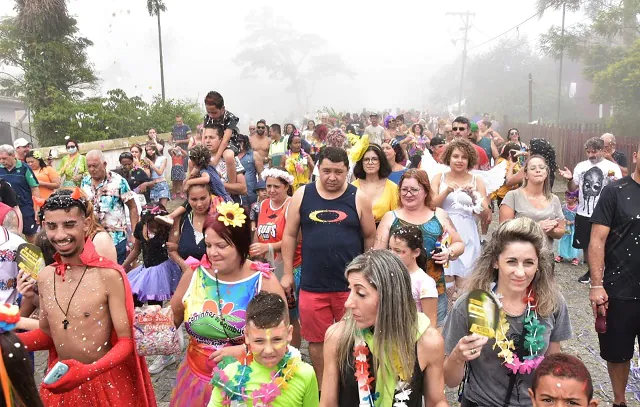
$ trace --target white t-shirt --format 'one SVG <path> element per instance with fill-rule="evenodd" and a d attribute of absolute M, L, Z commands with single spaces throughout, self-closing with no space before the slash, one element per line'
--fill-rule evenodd
<path fill-rule="evenodd" d="M 374 127 L 370 125 L 365 128 L 364 133 L 368 135 L 369 137 L 369 143 L 374 143 L 379 145 L 383 144 L 385 128 L 380 125 Z"/>
<path fill-rule="evenodd" d="M 4 227 L 0 227 L 0 256 L 0 304 L 14 304 L 18 295 L 17 286 L 17 281 L 18 267 L 16 262 L 17 254 L 17 249 L 19 245 L 25 243 L 23 239 L 17 235 L 7 231 Z"/>
<path fill-rule="evenodd" d="M 438 298 L 438 293 L 435 280 L 427 274 L 421 269 L 410 273 L 412 288 L 412 295 L 416 303 L 417 310 L 422 313 L 422 305 L 420 300 L 424 298 Z"/>
<path fill-rule="evenodd" d="M 583 161 L 577 164 L 573 173 L 573 181 L 579 186 L 579 202 L 577 210 L 577 214 L 584 217 L 591 217 L 602 190 L 607 184 L 617 179 L 622 178 L 622 174 L 618 165 L 606 159 L 603 159 L 595 165 L 588 160 Z"/>

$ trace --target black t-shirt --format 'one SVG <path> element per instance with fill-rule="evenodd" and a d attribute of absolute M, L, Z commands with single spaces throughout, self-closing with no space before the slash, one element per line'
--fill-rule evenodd
<path fill-rule="evenodd" d="M 148 240 L 143 237 L 143 222 L 138 222 L 134 231 L 134 238 L 140 241 L 142 249 L 144 267 L 147 268 L 156 266 L 164 262 L 168 259 L 168 255 L 166 247 L 166 242 L 168 238 L 168 232 L 155 235 Z"/>
<path fill-rule="evenodd" d="M 3 179 L 0 179 L 0 202 L 1 202 L 8 206 L 13 207 L 19 206 L 19 203 L 17 195 L 8 182 Z"/>
<path fill-rule="evenodd" d="M 128 183 L 131 190 L 137 193 L 136 189 L 142 184 L 146 182 L 151 182 L 152 180 L 145 172 L 143 169 L 139 168 L 132 169 L 129 173 L 125 173 L 121 166 L 113 171 L 122 176 Z M 148 203 L 151 202 L 150 195 L 150 188 L 147 188 L 143 194 Z"/>
<path fill-rule="evenodd" d="M 590 219 L 592 223 L 603 225 L 611 228 L 606 240 L 605 249 L 604 285 L 609 297 L 620 299 L 640 299 L 640 204 L 640 185 L 633 180 L 629 175 L 607 185 L 602 191 L 598 202 Z"/>
<path fill-rule="evenodd" d="M 626 156 L 622 151 L 618 150 L 616 150 L 612 155 L 612 157 L 619 166 L 627 168 L 628 161 Z"/>

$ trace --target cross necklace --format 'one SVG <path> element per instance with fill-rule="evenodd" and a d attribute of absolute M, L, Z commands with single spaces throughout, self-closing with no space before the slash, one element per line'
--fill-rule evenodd
<path fill-rule="evenodd" d="M 72 300 L 76 293 L 78 289 L 87 270 L 88 266 L 84 265 L 84 270 L 80 279 L 69 300 L 67 307 L 66 312 L 62 308 L 57 298 L 56 289 L 56 277 L 54 273 L 53 287 L 54 293 L 54 298 L 58 306 L 63 313 L 66 318 L 62 321 L 63 327 L 67 331 L 69 323 L 68 316 L 69 310 Z"/>

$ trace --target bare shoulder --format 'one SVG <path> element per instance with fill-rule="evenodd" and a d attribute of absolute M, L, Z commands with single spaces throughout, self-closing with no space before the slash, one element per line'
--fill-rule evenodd
<path fill-rule="evenodd" d="M 438 330 L 430 326 L 421 336 L 418 341 L 418 353 L 424 355 L 437 354 L 435 355 L 444 354 L 444 340 L 442 336 L 438 331 Z"/>
<path fill-rule="evenodd" d="M 110 268 L 96 268 L 97 273 L 98 272 L 108 288 L 112 288 L 114 284 L 122 284 L 123 280 L 124 280 L 123 275 L 120 271 Z"/>
<path fill-rule="evenodd" d="M 328 328 L 325 334 L 325 344 L 329 346 L 336 346 L 339 339 L 344 329 L 345 325 L 344 321 L 339 321 Z"/>
<path fill-rule="evenodd" d="M 48 287 L 51 282 L 53 277 L 55 273 L 55 268 L 52 266 L 47 266 L 44 268 L 39 272 L 37 282 L 39 290 L 41 290 L 45 287 Z"/>

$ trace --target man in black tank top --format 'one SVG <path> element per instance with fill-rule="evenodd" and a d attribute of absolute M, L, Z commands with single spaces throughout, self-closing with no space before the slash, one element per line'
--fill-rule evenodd
<path fill-rule="evenodd" d="M 284 264 L 284 274 L 281 283 L 288 295 L 293 289 L 293 258 L 298 234 L 302 231 L 302 267 L 299 303 L 302 336 L 309 342 L 309 352 L 319 385 L 322 385 L 324 335 L 330 326 L 341 319 L 344 313 L 344 304 L 349 294 L 348 283 L 344 276 L 345 268 L 356 256 L 373 247 L 375 235 L 375 225 L 371 203 L 363 193 L 347 182 L 349 163 L 346 151 L 340 148 L 326 147 L 319 153 L 318 166 L 320 175 L 317 181 L 299 188 L 294 195 L 288 211 L 286 227 L 281 247 Z"/>

